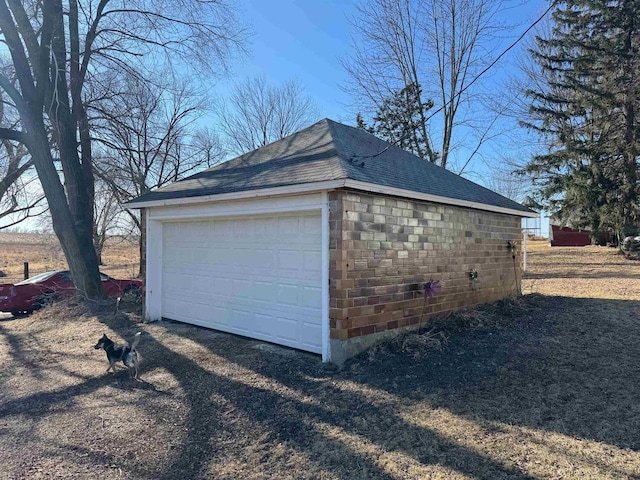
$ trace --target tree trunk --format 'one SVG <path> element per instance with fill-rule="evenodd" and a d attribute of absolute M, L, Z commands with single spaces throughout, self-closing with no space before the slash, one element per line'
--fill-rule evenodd
<path fill-rule="evenodd" d="M 106 234 L 99 233 L 96 228 L 93 239 L 94 247 L 99 267 L 100 266 L 104 265 L 102 258 L 102 254 L 104 246 L 106 242 Z"/>
<path fill-rule="evenodd" d="M 99 278 L 97 260 L 93 246 L 92 239 L 84 243 L 76 231 L 74 219 L 68 206 L 64 190 L 52 159 L 47 135 L 44 125 L 26 116 L 26 128 L 30 135 L 29 150 L 33 159 L 37 173 L 48 202 L 52 218 L 53 228 L 59 240 L 75 284 L 81 295 L 90 298 L 97 298 L 103 295 L 102 285 Z"/>
<path fill-rule="evenodd" d="M 624 221 L 626 226 L 635 224 L 639 213 L 636 206 L 638 197 L 638 178 L 637 173 L 638 169 L 636 140 L 635 107 L 638 91 L 635 87 L 635 75 L 634 66 L 638 66 L 633 51 L 633 36 L 636 31 L 634 11 L 627 13 L 626 30 L 624 45 L 624 70 L 627 83 L 624 106 L 625 131 L 624 142 L 625 149 L 624 160 L 625 189 L 624 193 L 625 201 Z"/>
<path fill-rule="evenodd" d="M 64 235 L 65 242 L 70 242 L 73 236 L 73 247 L 67 245 L 67 249 L 72 249 L 73 253 L 66 256 L 76 288 L 87 298 L 97 298 L 105 296 L 99 276 L 98 261 L 93 243 L 93 176 L 86 171 L 91 169 L 90 158 L 82 158 L 90 163 L 83 166 L 79 159 L 77 141 L 78 117 L 72 112 L 69 100 L 69 86 L 64 68 L 55 68 L 52 80 L 53 86 L 57 94 L 51 97 L 48 115 L 53 126 L 53 132 L 61 159 L 67 196 L 64 202 L 54 208 L 66 211 L 67 206 L 73 220 L 71 230 Z M 64 62 L 67 56 L 62 0 L 51 0 L 45 3 L 45 15 L 52 21 L 51 52 L 57 62 Z M 47 195 L 53 217 L 54 207 Z M 62 238 L 58 235 L 64 250 L 67 254 Z M 54 222 L 54 231 L 58 232 Z"/>

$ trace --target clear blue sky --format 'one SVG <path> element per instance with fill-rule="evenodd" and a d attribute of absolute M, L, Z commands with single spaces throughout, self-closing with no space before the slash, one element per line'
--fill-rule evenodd
<path fill-rule="evenodd" d="M 281 0 L 259 1 L 254 0 L 241 3 L 244 21 L 252 28 L 254 34 L 251 39 L 251 51 L 248 58 L 234 69 L 234 78 L 221 82 L 216 90 L 216 94 L 224 95 L 227 87 L 235 81 L 263 74 L 270 82 L 278 83 L 294 78 L 301 80 L 308 94 L 314 99 L 320 109 L 322 116 L 347 123 L 350 119 L 343 106 L 349 100 L 337 86 L 347 78 L 338 58 L 349 51 L 350 25 L 346 16 L 354 13 L 353 1 L 319 0 Z"/>
<path fill-rule="evenodd" d="M 251 51 L 248 58 L 234 68 L 234 78 L 220 82 L 215 92 L 223 96 L 227 87 L 235 80 L 263 74 L 274 83 L 296 78 L 301 80 L 322 111 L 322 115 L 346 123 L 355 123 L 345 106 L 350 100 L 340 89 L 339 84 L 346 82 L 346 75 L 338 59 L 350 52 L 351 25 L 347 19 L 355 14 L 357 0 L 249 0 L 240 3 L 244 20 L 254 32 L 251 42 Z M 505 16 L 507 21 L 516 25 L 512 31 L 503 33 L 505 47 L 519 35 L 549 4 L 544 0 L 512 0 L 504 3 L 511 6 Z M 509 70 L 509 65 L 502 62 L 495 70 Z"/>

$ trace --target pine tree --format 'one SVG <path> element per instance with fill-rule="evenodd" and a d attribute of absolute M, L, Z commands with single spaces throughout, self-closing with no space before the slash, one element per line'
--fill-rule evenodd
<path fill-rule="evenodd" d="M 386 98 L 378 109 L 373 119 L 373 124 L 369 127 L 363 119 L 361 113 L 356 116 L 357 127 L 367 131 L 390 143 L 432 162 L 436 161 L 438 157 L 437 153 L 433 151 L 429 139 L 423 135 L 423 131 L 419 126 L 427 111 L 433 107 L 433 102 L 430 98 L 423 102 L 421 86 L 411 83 L 397 91 L 390 97 Z"/>
<path fill-rule="evenodd" d="M 528 91 L 527 95 L 532 99 L 531 112 L 533 120 L 524 123 L 539 132 L 548 142 L 549 152 L 535 157 L 522 170 L 532 176 L 535 184 L 539 187 L 538 200 L 564 221 L 579 227 L 590 226 L 594 232 L 611 229 L 619 236 L 624 235 L 626 229 L 638 223 L 638 145 L 640 138 L 638 115 L 640 108 L 640 62 L 638 58 L 640 43 L 640 0 L 573 0 L 560 3 L 553 15 L 554 27 L 549 38 L 537 38 L 537 47 L 532 53 L 546 84 L 544 91 Z"/>

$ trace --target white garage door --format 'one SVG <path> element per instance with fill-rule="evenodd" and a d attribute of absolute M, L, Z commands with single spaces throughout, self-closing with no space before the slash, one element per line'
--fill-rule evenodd
<path fill-rule="evenodd" d="M 321 214 L 303 214 L 297 213 L 191 222 L 168 222 L 163 224 L 162 271 L 162 316 L 168 318 L 293 347 L 317 353 L 322 351 L 321 258 Z"/>

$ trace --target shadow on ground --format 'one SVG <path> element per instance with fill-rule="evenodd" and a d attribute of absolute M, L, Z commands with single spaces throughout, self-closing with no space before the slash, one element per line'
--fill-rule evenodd
<path fill-rule="evenodd" d="M 75 397 L 107 388 L 116 394 L 106 399 L 117 405 L 135 405 L 156 418 L 160 428 L 164 418 L 176 423 L 165 427 L 175 435 L 176 444 L 160 450 L 158 463 L 151 465 L 129 457 L 123 459 L 111 451 L 74 447 L 84 462 L 120 466 L 124 477 L 171 479 L 194 478 L 419 478 L 425 467 L 480 479 L 533 478 L 524 467 L 461 443 L 440 424 L 437 429 L 426 425 L 441 412 L 487 429 L 515 426 L 599 442 L 635 452 L 639 451 L 640 393 L 639 375 L 640 301 L 597 300 L 531 295 L 526 297 L 527 313 L 507 328 L 472 331 L 451 336 L 442 351 L 430 351 L 419 358 L 399 353 L 364 354 L 348 363 L 342 371 L 321 363 L 318 357 L 278 347 L 256 348 L 262 343 L 181 324 L 162 322 L 149 327 L 139 346 L 144 357 L 141 382 L 132 382 L 123 371 L 115 377 L 86 378 L 74 386 L 1 404 L 0 420 L 15 416 L 34 418 L 72 406 Z M 99 319 L 122 336 L 129 339 L 138 327 L 119 316 L 103 315 Z M 16 362 L 25 360 L 19 339 L 0 332 L 15 349 Z M 153 377 L 156 371 L 166 372 L 178 385 L 169 388 Z M 178 403 L 164 404 L 158 399 L 173 397 Z M 611 475 L 625 476 L 622 470 Z"/>
<path fill-rule="evenodd" d="M 319 363 L 319 358 L 303 354 L 279 355 L 248 347 L 256 343 L 231 336 L 217 337 L 206 343 L 189 328 L 171 332 L 200 344 L 216 356 L 247 371 L 244 379 L 216 373 L 158 343 L 153 346 L 149 363 L 159 362 L 182 382 L 189 406 L 188 437 L 178 455 L 160 478 L 201 475 L 210 463 L 232 455 L 242 460 L 253 442 L 252 435 L 260 431 L 264 436 L 260 443 L 267 451 L 274 445 L 285 445 L 315 465 L 316 471 L 297 472 L 302 476 L 315 476 L 327 471 L 341 479 L 365 475 L 369 478 L 395 478 L 373 460 L 375 452 L 398 453 L 410 463 L 444 466 L 452 471 L 481 478 L 530 478 L 517 470 L 451 441 L 434 431 L 408 423 L 397 414 L 401 406 L 424 402 L 432 408 L 442 408 L 469 419 L 519 425 L 598 441 L 637 451 L 640 447 L 637 429 L 640 424 L 640 385 L 633 381 L 640 373 L 637 344 L 640 337 L 640 302 L 534 296 L 530 297 L 534 313 L 506 330 L 467 332 L 451 338 L 446 348 L 417 359 L 404 355 L 360 356 L 340 372 Z M 224 419 L 217 405 L 209 400 L 213 393 L 234 407 L 234 415 Z M 218 451 L 215 444 L 227 434 L 244 440 L 232 445 L 224 441 L 225 451 Z M 278 474 L 277 463 L 263 458 L 265 473 Z M 187 383 L 180 380 L 184 371 L 195 372 Z"/>
<path fill-rule="evenodd" d="M 199 362 L 146 338 L 149 364 L 159 363 L 176 377 L 185 393 L 188 406 L 187 433 L 180 450 L 171 464 L 158 478 L 194 478 L 206 474 L 209 464 L 232 458 L 250 463 L 266 477 L 279 477 L 283 475 L 282 467 L 297 457 L 304 459 L 304 464 L 291 464 L 287 468 L 293 478 L 318 478 L 330 474 L 338 478 L 399 478 L 373 461 L 372 452 L 396 452 L 415 464 L 442 464 L 454 471 L 482 478 L 533 478 L 443 437 L 432 431 L 411 425 L 398 416 L 396 402 L 380 402 L 358 389 L 340 388 L 334 384 L 349 380 L 363 383 L 365 373 L 377 375 L 375 367 L 368 372 L 366 367 L 357 375 L 321 364 L 318 357 L 284 350 L 279 355 L 255 348 L 256 342 L 227 335 L 203 343 L 197 327 L 176 329 L 169 323 L 167 330 L 182 337 L 184 341 L 196 342 L 226 363 L 241 367 L 245 372 L 241 375 L 224 374 L 228 367 L 220 366 L 221 374 L 204 367 Z M 296 453 L 274 458 L 268 453 L 278 445 Z M 223 398 L 225 405 L 233 407 L 233 414 L 228 416 L 211 397 Z M 255 458 L 246 458 L 247 451 L 264 448 L 264 456 L 258 453 Z M 231 435 L 234 442 L 224 441 Z"/>

